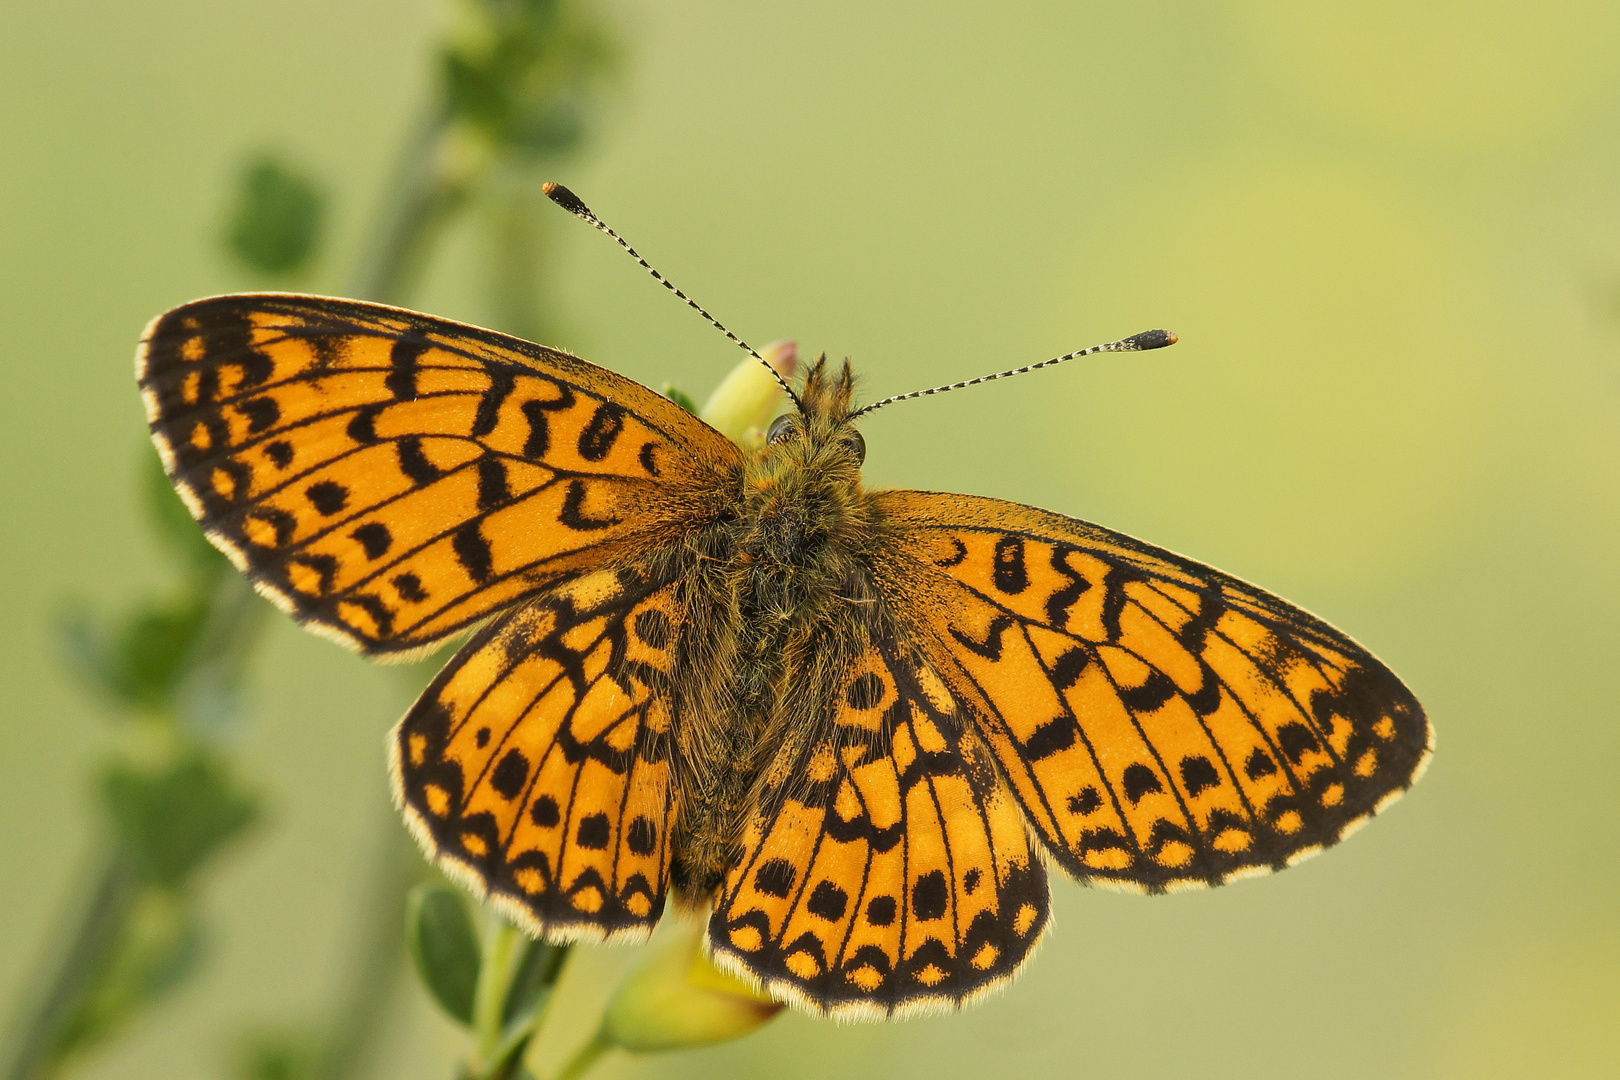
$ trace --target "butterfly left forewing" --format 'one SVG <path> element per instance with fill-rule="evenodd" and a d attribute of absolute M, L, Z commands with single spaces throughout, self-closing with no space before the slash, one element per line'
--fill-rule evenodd
<path fill-rule="evenodd" d="M 781 786 L 767 793 L 742 838 L 743 856 L 726 879 L 709 925 L 710 948 L 721 961 L 762 982 L 771 992 L 820 1013 L 858 1017 L 883 1017 L 957 1006 L 1011 978 L 1045 927 L 1048 909 L 1047 883 L 1016 804 L 998 779 L 992 761 L 942 683 L 891 634 L 882 633 L 850 671 L 828 718 L 779 770 Z"/>
<path fill-rule="evenodd" d="M 370 303 L 278 294 L 246 294 L 196 301 L 153 320 L 136 359 L 154 439 L 172 479 L 211 538 L 271 599 L 312 628 L 367 653 L 406 654 L 425 648 L 530 594 L 550 578 L 669 542 L 673 534 L 713 513 L 728 471 L 737 468 L 738 452 L 723 436 L 663 397 L 629 380 L 561 352 L 464 325 Z"/>
<path fill-rule="evenodd" d="M 1422 709 L 1397 677 L 1355 642 L 1307 613 L 1228 575 L 1090 524 L 1001 500 L 919 492 L 887 492 L 878 497 L 895 541 L 877 579 L 953 689 L 974 714 L 1031 823 L 1060 863 L 1081 879 L 1155 891 L 1210 884 L 1287 865 L 1341 839 L 1405 790 L 1426 764 L 1432 735 Z"/>
<path fill-rule="evenodd" d="M 558 584 L 475 636 L 441 672 L 391 736 L 391 760 L 396 795 L 416 836 L 439 863 L 532 932 L 556 939 L 637 939 L 651 932 L 665 905 L 671 857 L 670 835 L 677 804 L 668 751 L 677 706 L 672 684 L 686 617 L 673 584 L 623 569 L 595 571 Z"/>

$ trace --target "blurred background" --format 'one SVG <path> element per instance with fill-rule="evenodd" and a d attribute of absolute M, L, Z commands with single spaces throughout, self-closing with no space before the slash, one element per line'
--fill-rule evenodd
<path fill-rule="evenodd" d="M 1600 1077 L 1620 1058 L 1620 735 L 1614 689 L 1620 651 L 1620 6 L 1596 1 L 1300 4 L 1269 0 L 871 4 L 617 1 L 589 7 L 607 44 L 589 109 L 544 170 L 512 170 L 458 212 L 410 293 L 412 307 L 523 333 L 527 316 L 557 344 L 656 387 L 672 380 L 701 398 L 738 355 L 595 232 L 559 211 L 521 215 L 539 272 L 501 278 L 505 214 L 543 178 L 563 180 L 675 281 L 753 343 L 785 338 L 858 364 L 869 398 L 973 376 L 1161 325 L 1182 335 L 1174 350 L 1077 364 L 878 413 L 864 427 L 872 483 L 1009 497 L 1095 521 L 1218 565 L 1320 613 L 1373 649 L 1414 688 L 1436 723 L 1439 752 L 1425 780 L 1355 840 L 1284 874 L 1209 892 L 1147 899 L 1054 883 L 1054 928 L 1011 989 L 959 1016 L 845 1026 L 787 1014 L 742 1041 L 672 1055 L 605 1058 L 601 1077 L 820 1076 Z M 452 0 L 11 2 L 0 13 L 0 636 L 0 1013 L 12 1015 L 38 992 L 99 844 L 98 773 L 128 733 L 64 657 L 58 628 L 79 607 L 103 617 L 178 579 L 146 509 L 148 447 L 130 356 L 149 317 L 199 295 L 269 286 L 347 293 L 465 10 Z M 275 617 L 266 620 L 225 747 L 260 811 L 195 884 L 204 960 L 173 992 L 69 1071 L 84 1078 L 236 1077 L 256 1032 L 318 1026 L 349 975 L 352 938 L 369 919 L 367 878 L 387 816 L 382 736 L 410 699 L 412 675 L 373 667 Z M 253 160 L 273 160 L 309 179 L 324 209 L 320 245 L 293 273 L 257 272 L 229 253 L 233 208 Z M 466 1036 L 402 980 L 365 1076 L 449 1078 Z M 582 1040 L 635 948 L 577 949 L 532 1059 L 542 1074 Z"/>

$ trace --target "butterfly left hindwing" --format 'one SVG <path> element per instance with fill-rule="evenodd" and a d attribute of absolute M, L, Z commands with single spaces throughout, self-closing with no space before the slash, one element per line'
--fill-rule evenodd
<path fill-rule="evenodd" d="M 529 931 L 559 939 L 639 939 L 652 931 L 666 903 L 676 800 L 669 746 L 677 719 L 671 684 L 685 618 L 672 586 L 625 570 L 602 570 L 558 584 L 480 633 L 446 666 L 395 730 L 390 746 L 396 796 L 419 840 L 444 866 Z"/>

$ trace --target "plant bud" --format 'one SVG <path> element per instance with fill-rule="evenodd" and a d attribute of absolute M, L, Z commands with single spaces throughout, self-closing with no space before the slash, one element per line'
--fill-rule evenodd
<path fill-rule="evenodd" d="M 679 929 L 642 965 L 627 976 L 613 994 L 603 1017 L 601 1039 L 634 1053 L 650 1053 L 726 1041 L 744 1036 L 773 1018 L 784 1006 L 744 981 L 717 969 L 702 949 L 702 925 Z"/>

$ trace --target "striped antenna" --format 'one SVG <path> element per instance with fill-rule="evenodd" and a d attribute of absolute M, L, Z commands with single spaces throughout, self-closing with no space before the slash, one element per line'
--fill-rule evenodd
<path fill-rule="evenodd" d="M 559 206 L 585 221 L 614 240 L 657 281 L 672 292 L 728 338 L 764 365 L 799 410 L 803 412 L 802 402 L 787 380 L 753 348 L 733 333 L 652 266 L 614 230 L 594 214 L 584 202 L 568 188 L 558 183 L 548 181 L 541 186 L 544 194 Z"/>
<path fill-rule="evenodd" d="M 881 400 L 857 410 L 848 419 L 853 420 L 865 414 L 895 402 L 938 394 L 1041 369 L 1074 359 L 1103 352 L 1150 350 L 1170 346 L 1178 340 L 1177 335 L 1167 330 L 1158 329 L 1140 333 L 1127 338 L 1077 351 L 1026 366 L 955 383 L 893 396 Z"/>

